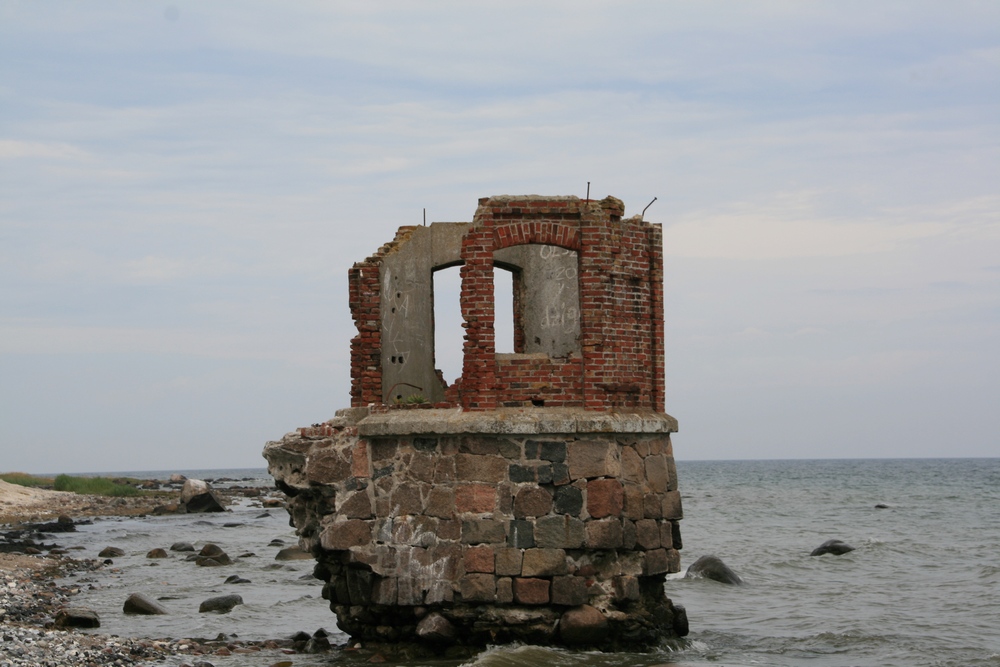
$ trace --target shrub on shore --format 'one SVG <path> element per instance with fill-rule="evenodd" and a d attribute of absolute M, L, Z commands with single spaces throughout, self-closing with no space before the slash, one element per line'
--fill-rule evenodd
<path fill-rule="evenodd" d="M 142 491 L 133 485 L 102 477 L 79 477 L 62 474 L 55 478 L 53 486 L 56 491 L 68 491 L 80 494 L 119 497 L 129 497 L 141 495 Z"/>
<path fill-rule="evenodd" d="M 116 497 L 132 497 L 142 495 L 143 491 L 124 480 L 114 480 L 103 477 L 80 477 L 61 474 L 54 478 L 41 477 L 19 472 L 0 473 L 0 479 L 9 483 L 32 488 L 47 488 L 59 491 L 65 491 L 88 495 L 96 495 Z"/>
<path fill-rule="evenodd" d="M 40 477 L 21 472 L 6 472 L 0 474 L 0 480 L 16 485 L 34 488 L 52 488 L 54 482 L 53 478 Z"/>

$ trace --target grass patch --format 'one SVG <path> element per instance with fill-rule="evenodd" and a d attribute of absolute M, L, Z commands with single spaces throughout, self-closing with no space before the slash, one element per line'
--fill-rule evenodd
<path fill-rule="evenodd" d="M 8 472 L 6 473 L 0 473 L 0 479 L 6 482 L 26 487 L 37 488 L 47 487 L 51 488 L 55 481 L 51 478 L 39 477 L 21 472 Z"/>
<path fill-rule="evenodd" d="M 142 491 L 131 484 L 123 483 L 103 477 L 79 477 L 62 474 L 56 477 L 53 484 L 54 489 L 60 491 L 68 491 L 80 494 L 108 496 L 115 497 L 129 497 L 143 495 Z"/>

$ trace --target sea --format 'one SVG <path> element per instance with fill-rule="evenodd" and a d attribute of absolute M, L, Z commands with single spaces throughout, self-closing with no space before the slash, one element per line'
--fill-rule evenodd
<path fill-rule="evenodd" d="M 741 587 L 672 574 L 665 583 L 667 596 L 687 610 L 691 633 L 649 652 L 601 653 L 526 646 L 493 646 L 472 659 L 388 662 L 409 667 L 465 665 L 477 667 L 705 667 L 918 667 L 1000 667 L 1000 459 L 677 461 L 678 475 L 684 508 L 682 569 L 704 554 L 716 555 L 745 580 Z M 296 543 L 285 510 L 264 510 L 250 498 L 224 514 L 101 519 L 55 538 L 81 557 L 93 557 L 105 546 L 118 546 L 127 552 L 110 567 L 74 576 L 80 591 L 74 603 L 93 608 L 102 616 L 102 633 L 154 638 L 218 637 L 257 641 L 325 628 L 334 643 L 346 643 L 312 573 L 312 561 L 276 561 L 277 541 Z M 286 659 L 297 667 L 367 664 L 371 656 L 337 649 L 329 654 L 288 656 L 266 651 L 256 655 L 207 656 L 213 666 L 267 666 Z M 226 568 L 200 568 L 178 557 L 154 562 L 143 557 L 153 547 L 168 548 L 175 541 L 215 542 L 239 560 Z M 125 616 L 120 607 L 131 591 L 160 598 L 171 614 L 151 617 Z M 242 479 L 242 484 L 271 485 L 265 470 L 179 471 L 191 478 Z M 246 602 L 225 615 L 197 613 L 198 604 L 210 596 L 238 592 Z M 809 556 L 812 550 L 829 539 L 840 539 L 855 548 L 844 555 Z M 137 471 L 129 476 L 164 479 L 174 472 Z M 232 573 L 251 581 L 245 584 L 222 583 Z M 178 665 L 192 657 L 179 656 L 157 664 Z"/>

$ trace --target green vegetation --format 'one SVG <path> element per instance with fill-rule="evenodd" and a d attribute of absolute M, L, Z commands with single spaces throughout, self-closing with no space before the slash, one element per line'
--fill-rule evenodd
<path fill-rule="evenodd" d="M 427 402 L 427 399 L 423 395 L 419 394 L 411 394 L 404 399 L 404 403 L 413 405 L 416 404 L 422 404 Z"/>
<path fill-rule="evenodd" d="M 32 488 L 47 487 L 51 488 L 54 483 L 52 478 L 37 477 L 23 472 L 8 472 L 6 473 L 0 473 L 0 480 L 13 484 Z"/>
<path fill-rule="evenodd" d="M 59 491 L 67 491 L 79 494 L 109 496 L 114 497 L 128 497 L 142 495 L 145 493 L 136 487 L 137 480 L 116 479 L 114 480 L 102 477 L 81 477 L 62 474 L 54 478 L 41 477 L 19 472 L 0 473 L 0 479 L 9 483 L 27 487 L 53 489 Z"/>
<path fill-rule="evenodd" d="M 82 494 L 121 497 L 142 495 L 142 491 L 133 485 L 116 480 L 100 477 L 79 477 L 62 474 L 55 478 L 53 486 L 56 491 L 68 491 Z"/>

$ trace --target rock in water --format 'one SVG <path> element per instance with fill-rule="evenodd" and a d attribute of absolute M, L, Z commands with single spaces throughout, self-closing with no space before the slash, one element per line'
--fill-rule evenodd
<path fill-rule="evenodd" d="M 221 512 L 225 511 L 225 507 L 213 490 L 209 487 L 208 483 L 202 480 L 188 479 L 184 483 L 181 493 L 180 502 L 188 513 Z"/>
<path fill-rule="evenodd" d="M 89 628 L 96 628 L 100 627 L 100 622 L 98 614 L 93 610 L 85 608 L 66 608 L 58 612 L 55 617 L 54 622 L 56 627 L 64 628 L 68 627 Z"/>
<path fill-rule="evenodd" d="M 439 613 L 434 612 L 429 614 L 419 622 L 416 628 L 417 635 L 423 639 L 438 642 L 450 642 L 455 638 L 456 632 L 454 626 L 445 618 Z"/>
<path fill-rule="evenodd" d="M 146 553 L 146 559 L 157 559 L 168 558 L 168 555 L 165 549 L 159 548 L 155 548 Z"/>
<path fill-rule="evenodd" d="M 303 550 L 296 546 L 294 547 L 287 547 L 280 550 L 275 556 L 275 560 L 306 560 L 314 558 L 311 553 Z"/>
<path fill-rule="evenodd" d="M 98 556 L 102 558 L 108 558 L 121 557 L 125 555 L 125 551 L 119 548 L 115 547 L 108 546 L 99 552 Z"/>
<path fill-rule="evenodd" d="M 705 578 L 725 584 L 736 585 L 742 585 L 744 582 L 740 576 L 733 571 L 719 558 L 713 555 L 706 555 L 697 559 L 688 569 L 685 576 L 693 578 Z"/>
<path fill-rule="evenodd" d="M 170 551 L 187 552 L 191 552 L 196 551 L 194 547 L 191 543 L 187 542 L 176 542 L 170 546 Z"/>
<path fill-rule="evenodd" d="M 235 606 L 243 604 L 242 596 L 231 594 L 207 599 L 200 604 L 199 609 L 199 613 L 212 612 L 227 613 L 231 611 Z"/>
<path fill-rule="evenodd" d="M 168 614 L 168 610 L 152 598 L 142 593 L 132 593 L 126 600 L 123 606 L 123 611 L 125 614 L 138 615 L 164 615 Z"/>
<path fill-rule="evenodd" d="M 817 556 L 829 553 L 840 556 L 856 549 L 840 540 L 832 539 L 825 542 L 810 553 L 810 556 Z"/>
<path fill-rule="evenodd" d="M 597 645 L 606 639 L 609 630 L 608 621 L 600 611 L 589 605 L 582 605 L 566 611 L 559 620 L 559 634 L 562 641 L 569 645 Z"/>

